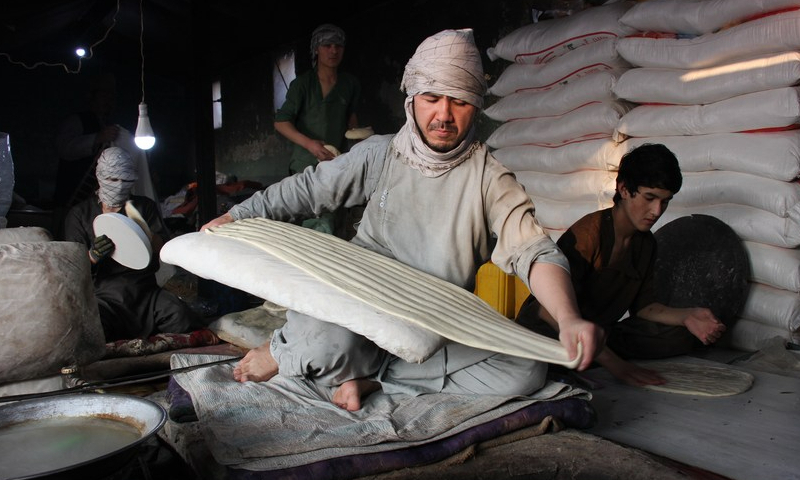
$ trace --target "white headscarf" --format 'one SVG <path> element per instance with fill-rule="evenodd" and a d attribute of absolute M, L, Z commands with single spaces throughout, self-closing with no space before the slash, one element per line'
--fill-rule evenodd
<path fill-rule="evenodd" d="M 419 45 L 411 59 L 407 63 L 401 83 L 401 88 L 408 96 L 405 101 L 406 122 L 393 140 L 394 149 L 404 163 L 418 170 L 425 176 L 435 177 L 447 172 L 468 158 L 473 149 L 474 123 L 461 143 L 450 152 L 436 152 L 426 145 L 417 127 L 413 113 L 413 97 L 418 94 L 430 93 L 452 97 L 465 101 L 480 109 L 483 105 L 483 99 L 487 86 L 484 76 L 480 54 L 474 42 L 472 28 L 459 30 L 444 30 L 426 39 Z"/>
<path fill-rule="evenodd" d="M 122 207 L 129 198 L 135 182 L 138 178 L 136 165 L 128 152 L 120 147 L 109 147 L 102 152 L 98 159 L 96 169 L 96 176 L 99 184 L 98 197 L 103 204 L 112 207 Z"/>

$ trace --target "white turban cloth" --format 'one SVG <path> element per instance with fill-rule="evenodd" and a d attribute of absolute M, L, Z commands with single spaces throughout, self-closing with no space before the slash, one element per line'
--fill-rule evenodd
<path fill-rule="evenodd" d="M 98 197 L 102 203 L 111 207 L 122 207 L 129 198 L 135 182 L 138 178 L 136 165 L 128 152 L 120 147 L 108 147 L 100 155 L 97 162 L 96 175 L 99 184 Z"/>
<path fill-rule="evenodd" d="M 431 93 L 453 97 L 467 102 L 480 109 L 483 105 L 483 100 L 487 87 L 484 75 L 480 53 L 475 44 L 472 29 L 463 29 L 459 30 L 444 30 L 424 40 L 418 47 L 406 66 L 401 83 L 401 90 L 410 96 L 423 93 Z"/>
<path fill-rule="evenodd" d="M 479 109 L 482 108 L 486 86 L 480 54 L 474 42 L 472 28 L 459 30 L 444 30 L 424 40 L 418 47 L 406 66 L 400 87 L 408 96 L 405 102 L 406 122 L 393 140 L 394 153 L 399 156 L 402 162 L 418 170 L 424 175 L 430 177 L 437 177 L 454 168 L 469 157 L 474 149 L 473 139 L 475 134 L 474 123 L 461 143 L 449 152 L 438 152 L 431 149 L 423 140 L 415 121 L 413 111 L 413 97 L 418 94 L 429 93 L 451 97 L 467 102 Z"/>

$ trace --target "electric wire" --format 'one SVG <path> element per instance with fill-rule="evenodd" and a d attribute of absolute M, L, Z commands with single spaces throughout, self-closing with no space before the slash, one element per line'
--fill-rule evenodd
<path fill-rule="evenodd" d="M 10 54 L 6 52 L 0 52 L 0 57 L 4 57 L 12 64 L 21 66 L 27 69 L 32 70 L 40 66 L 53 67 L 63 67 L 67 73 L 75 74 L 79 73 L 82 67 L 82 61 L 85 59 L 91 59 L 93 56 L 93 49 L 106 40 L 111 31 L 116 25 L 117 19 L 120 9 L 121 0 L 117 0 L 116 9 L 109 26 L 102 37 L 88 48 L 88 55 L 78 58 L 77 68 L 71 70 L 69 66 L 62 62 L 60 63 L 52 63 L 44 61 L 40 61 L 31 65 L 23 61 L 19 61 L 12 58 Z"/>

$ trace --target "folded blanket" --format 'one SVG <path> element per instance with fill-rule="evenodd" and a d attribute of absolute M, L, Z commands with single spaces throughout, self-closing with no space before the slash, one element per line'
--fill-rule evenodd
<path fill-rule="evenodd" d="M 334 389 L 320 387 L 301 379 L 276 376 L 268 382 L 236 382 L 232 376 L 233 364 L 224 364 L 174 375 L 175 380 L 191 397 L 204 438 L 217 463 L 250 470 L 278 470 L 351 455 L 393 451 L 440 440 L 511 413 L 538 402 L 575 398 L 588 400 L 592 397 L 588 392 L 557 382 L 550 382 L 533 396 L 521 397 L 434 394 L 414 396 L 376 392 L 365 399 L 361 411 L 351 412 L 338 408 L 330 402 Z M 180 368 L 221 359 L 217 356 L 175 354 L 171 358 L 172 368 Z"/>
<path fill-rule="evenodd" d="M 198 418 L 190 395 L 177 383 L 175 379 L 171 377 L 168 382 L 166 397 L 169 406 L 168 411 L 169 420 L 179 423 L 193 422 L 198 420 Z"/>
<path fill-rule="evenodd" d="M 104 359 L 139 356 L 147 355 L 184 348 L 216 345 L 220 343 L 220 339 L 215 333 L 208 329 L 202 329 L 187 333 L 159 333 L 146 338 L 125 339 L 107 343 Z"/>

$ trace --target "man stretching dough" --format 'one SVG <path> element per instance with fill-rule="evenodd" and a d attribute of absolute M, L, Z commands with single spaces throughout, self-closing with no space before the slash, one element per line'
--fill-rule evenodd
<path fill-rule="evenodd" d="M 568 262 L 534 218 L 534 204 L 512 173 L 498 162 L 483 144 L 475 140 L 474 120 L 483 103 L 486 85 L 480 58 L 471 29 L 442 31 L 423 41 L 405 67 L 401 88 L 407 95 L 405 106 L 407 121 L 397 134 L 369 137 L 338 158 L 306 170 L 265 189 L 203 226 L 202 230 L 244 218 L 261 217 L 290 222 L 339 208 L 367 204 L 354 243 L 472 291 L 478 267 L 490 259 L 504 271 L 519 276 L 555 319 L 559 327 L 559 339 L 573 359 L 581 343 L 583 354 L 578 370 L 589 367 L 603 339 L 602 328 L 580 317 L 569 275 Z M 545 385 L 547 364 L 531 360 L 450 343 L 421 363 L 409 363 L 383 350 L 370 341 L 345 328 L 289 310 L 286 324 L 274 333 L 269 343 L 250 351 L 235 368 L 234 375 L 238 381 L 265 381 L 277 374 L 304 377 L 322 386 L 337 387 L 332 402 L 350 411 L 360 410 L 364 397 L 377 390 L 415 395 L 440 392 L 462 394 L 529 395 Z"/>

